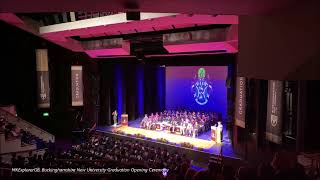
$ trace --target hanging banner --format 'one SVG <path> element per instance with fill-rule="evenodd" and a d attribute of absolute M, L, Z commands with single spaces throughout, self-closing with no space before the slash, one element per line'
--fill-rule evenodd
<path fill-rule="evenodd" d="M 72 97 L 72 106 L 83 106 L 83 89 L 82 72 L 82 66 L 71 66 L 71 75 L 72 93 L 71 91 Z"/>
<path fill-rule="evenodd" d="M 48 54 L 47 49 L 36 49 L 36 61 L 37 81 L 37 97 L 38 107 L 41 108 L 49 108 L 50 106 L 50 93 L 49 80 L 48 61 Z"/>
<path fill-rule="evenodd" d="M 269 80 L 268 85 L 268 99 L 267 112 L 266 133 L 266 139 L 272 142 L 279 144 L 281 144 L 282 140 L 282 111 L 283 81 Z"/>
<path fill-rule="evenodd" d="M 235 125 L 239 126 L 240 127 L 245 128 L 245 124 L 246 106 L 246 81 L 245 77 L 237 77 L 236 86 L 236 92 L 235 117 Z"/>

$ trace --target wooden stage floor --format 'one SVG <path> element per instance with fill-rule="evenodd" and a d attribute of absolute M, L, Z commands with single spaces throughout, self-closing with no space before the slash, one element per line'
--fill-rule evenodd
<path fill-rule="evenodd" d="M 162 138 L 163 138 L 167 140 L 171 143 L 181 144 L 183 142 L 192 144 L 194 147 L 198 148 L 209 149 L 216 145 L 216 147 L 221 146 L 220 144 L 216 144 L 214 141 L 206 140 L 195 138 L 178 135 L 174 134 L 166 133 L 161 131 L 157 131 L 149 130 L 138 128 L 127 126 L 123 126 L 115 128 L 116 131 L 120 130 L 121 131 L 128 135 L 132 135 L 139 134 L 143 135 L 147 138 L 150 138 L 156 140 Z"/>
<path fill-rule="evenodd" d="M 173 134 L 167 133 L 163 131 L 155 131 L 151 130 L 141 129 L 140 126 L 141 119 L 136 119 L 138 120 L 129 121 L 129 126 L 116 126 L 117 130 L 120 130 L 124 132 L 124 136 L 130 138 L 136 139 L 136 137 L 131 135 L 140 134 L 145 136 L 144 140 L 155 143 L 162 143 L 156 140 L 160 138 L 163 138 L 169 141 L 169 146 L 173 146 L 177 148 L 181 148 L 183 147 L 179 144 L 186 141 L 194 146 L 193 151 L 198 151 L 204 153 L 218 155 L 222 153 L 223 156 L 233 158 L 240 158 L 235 153 L 232 146 L 231 139 L 229 138 L 228 131 L 224 128 L 223 135 L 223 140 L 222 144 L 217 144 L 209 139 L 211 135 L 209 131 L 202 134 L 195 138 L 189 137 Z M 97 133 L 98 132 L 117 135 L 114 131 L 115 131 L 114 126 L 100 126 L 96 128 Z"/>

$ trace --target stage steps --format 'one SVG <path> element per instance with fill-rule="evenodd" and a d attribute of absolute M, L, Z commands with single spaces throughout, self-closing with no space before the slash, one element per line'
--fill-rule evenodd
<path fill-rule="evenodd" d="M 37 154 L 35 155 L 40 155 L 42 156 L 45 152 L 47 148 L 43 148 L 45 149 L 28 150 L 20 151 L 16 151 L 15 153 L 16 157 L 20 156 L 25 157 L 29 157 L 29 153 L 32 152 L 32 155 Z M 2 159 L 2 162 L 6 164 L 11 164 L 12 153 L 3 153 L 1 154 L 0 155 Z"/>
<path fill-rule="evenodd" d="M 36 150 L 37 148 L 36 144 L 26 144 L 22 145 L 21 140 L 21 138 L 7 139 L 5 139 L 5 135 L 4 133 L 0 133 L 0 154 L 9 153 L 24 151 L 29 151 Z"/>
<path fill-rule="evenodd" d="M 40 128 L 19 117 L 16 116 L 7 111 L 0 108 L 0 116 L 4 116 L 8 122 L 15 125 L 20 128 L 24 130 L 41 139 L 46 142 L 50 142 L 54 143 L 55 141 L 55 136 Z"/>
<path fill-rule="evenodd" d="M 22 144 L 21 142 L 21 138 L 13 139 L 9 140 L 5 139 L 5 135 L 3 132 L 0 137 L 1 139 L 1 144 L 0 153 L 4 153 L 21 151 L 34 150 L 38 148 L 44 148 L 43 145 L 44 142 L 49 143 L 49 142 L 54 143 L 55 141 L 55 136 L 32 124 L 26 121 L 21 118 L 16 116 L 5 110 L 0 108 L 0 116 L 5 118 L 7 122 L 15 125 L 19 128 L 24 130 L 37 137 L 36 144 Z"/>

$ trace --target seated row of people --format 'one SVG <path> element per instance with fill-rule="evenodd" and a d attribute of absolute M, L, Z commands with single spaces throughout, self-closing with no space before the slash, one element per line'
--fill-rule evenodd
<path fill-rule="evenodd" d="M 194 137 L 199 135 L 200 133 L 207 132 L 210 128 L 215 122 L 219 121 L 218 116 L 214 113 L 210 112 L 210 113 L 205 112 L 177 111 L 170 111 L 172 110 L 166 111 L 158 113 L 153 114 L 152 112 L 148 117 L 147 113 L 140 123 L 140 127 L 145 129 L 154 130 L 158 129 L 162 130 L 166 130 L 168 132 L 175 132 L 178 130 L 180 134 L 188 136 L 192 136 Z"/>

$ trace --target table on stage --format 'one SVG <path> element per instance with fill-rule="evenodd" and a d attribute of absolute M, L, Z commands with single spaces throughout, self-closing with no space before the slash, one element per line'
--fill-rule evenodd
<path fill-rule="evenodd" d="M 167 132 L 168 133 L 173 133 L 181 135 L 183 131 L 184 127 L 182 126 L 175 126 L 174 129 L 172 129 L 173 127 L 170 123 L 164 122 L 160 123 L 156 123 L 155 125 L 155 129 L 158 131 L 162 131 L 163 130 Z"/>

